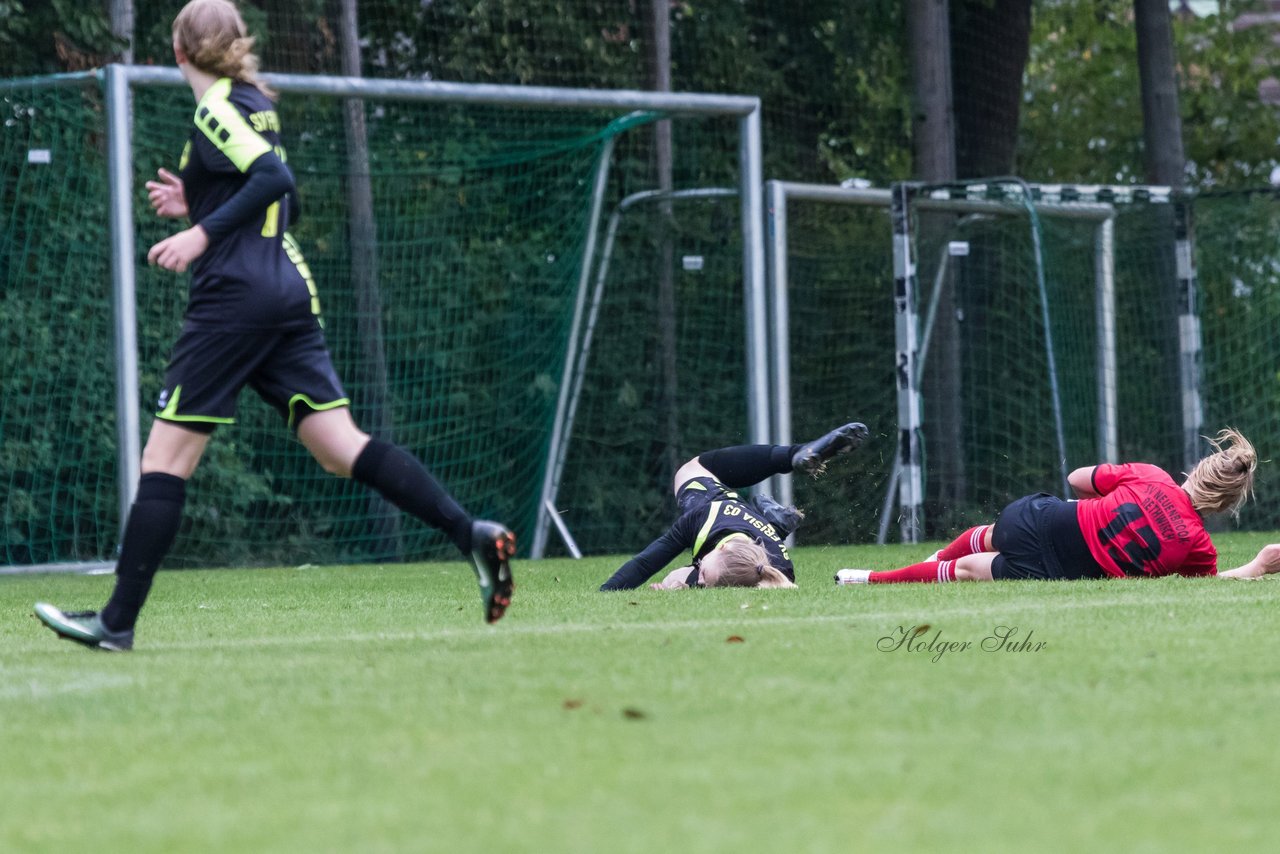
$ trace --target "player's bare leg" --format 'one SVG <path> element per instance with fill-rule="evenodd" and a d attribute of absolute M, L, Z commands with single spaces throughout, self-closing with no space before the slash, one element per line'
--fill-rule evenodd
<path fill-rule="evenodd" d="M 346 406 L 303 414 L 298 426 L 298 437 L 326 471 L 341 477 L 351 477 L 375 489 L 397 507 L 449 535 L 470 563 L 477 577 L 485 621 L 492 623 L 500 619 L 511 602 L 514 586 L 510 563 L 516 552 L 515 535 L 503 525 L 493 521 L 472 519 L 416 457 L 396 445 L 371 438 L 356 425 Z"/>

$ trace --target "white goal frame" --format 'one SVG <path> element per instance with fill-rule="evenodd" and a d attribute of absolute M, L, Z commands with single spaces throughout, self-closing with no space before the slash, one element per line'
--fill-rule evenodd
<path fill-rule="evenodd" d="M 920 184 L 897 184 L 891 189 L 834 186 L 770 180 L 764 186 L 769 214 L 767 257 L 771 315 L 770 329 L 775 442 L 792 443 L 787 253 L 787 209 L 791 200 L 888 208 L 892 218 L 894 267 L 895 363 L 903 368 L 897 372 L 898 423 L 893 472 L 885 497 L 877 542 L 884 543 L 896 493 L 902 542 L 918 543 L 923 533 L 923 478 L 921 374 L 936 309 L 936 299 L 931 301 L 925 318 L 920 317 L 911 218 L 913 209 L 1001 216 L 1035 214 L 1095 221 L 1095 314 L 1098 331 L 1096 359 L 1098 406 L 1097 438 L 1102 460 L 1116 460 L 1118 453 L 1118 409 L 1116 379 L 1114 232 L 1116 189 L 1105 193 L 1026 185 L 1026 195 L 993 197 L 986 185 L 930 188 Z M 773 490 L 784 504 L 794 500 L 790 475 L 776 476 Z M 1186 406 L 1188 387 L 1184 378 L 1184 419 L 1199 406 Z M 1186 341 L 1183 352 L 1199 350 Z M 1178 257 L 1190 256 L 1189 242 Z M 1194 366 L 1199 355 L 1183 359 Z M 946 254 L 939 271 L 945 271 Z M 1198 402 L 1198 392 L 1189 396 Z"/>

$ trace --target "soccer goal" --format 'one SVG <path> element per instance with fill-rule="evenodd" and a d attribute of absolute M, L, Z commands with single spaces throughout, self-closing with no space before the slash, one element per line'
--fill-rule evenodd
<path fill-rule="evenodd" d="M 1160 189 L 1040 187 L 1007 180 L 951 188 L 901 184 L 891 189 L 824 186 L 771 181 L 766 184 L 776 424 L 778 442 L 792 441 L 796 419 L 804 424 L 800 438 L 841 417 L 864 417 L 876 429 L 882 446 L 841 479 L 798 486 L 781 477 L 774 490 L 790 501 L 797 487 L 806 493 L 799 502 L 848 509 L 818 540 L 884 541 L 895 517 L 904 542 L 990 518 L 1009 498 L 1037 488 L 1063 495 L 1069 468 L 1120 458 L 1122 376 L 1121 365 L 1149 365 L 1162 361 L 1160 312 L 1146 317 L 1146 332 L 1120 317 L 1160 279 L 1161 235 L 1167 233 L 1170 259 L 1176 254 L 1179 293 L 1177 401 L 1185 458 L 1198 454 L 1202 418 L 1198 369 L 1201 349 L 1186 207 Z M 1132 409 L 1173 408 L 1152 373 L 1149 390 L 1124 398 Z M 1116 222 L 1126 222 L 1124 283 L 1128 289 L 1117 304 Z M 925 506 L 934 506 L 938 519 L 926 529 Z M 892 255 L 882 250 L 887 232 L 894 238 Z"/>
<path fill-rule="evenodd" d="M 677 229 L 705 243 L 708 263 L 688 285 L 701 291 L 700 328 L 726 367 L 703 393 L 706 430 L 748 441 L 769 440 L 759 100 L 755 97 L 266 75 L 280 101 L 288 157 L 298 182 L 304 212 L 295 233 L 317 280 L 329 344 L 362 426 L 415 451 L 473 513 L 500 518 L 528 537 L 543 510 L 550 448 L 559 447 L 576 353 L 604 216 L 622 198 L 653 187 L 649 125 L 671 120 L 676 141 L 675 182 L 711 179 L 735 192 L 694 224 L 659 210 L 645 228 L 619 240 L 614 264 L 630 264 L 627 304 L 605 306 L 613 345 L 624 345 L 654 325 L 653 303 L 640 299 L 658 278 L 638 268 L 645 244 L 678 242 Z M 140 443 L 186 298 L 184 280 L 138 263 L 172 225 L 152 217 L 142 183 L 160 167 L 173 168 L 190 127 L 191 97 L 174 69 L 111 66 L 99 72 L 0 82 L 6 128 L 0 153 L 0 195 L 8 221 L 0 242 L 0 335 L 4 340 L 4 395 L 0 399 L 0 500 L 5 512 L 0 564 L 21 566 L 110 561 L 136 483 Z M 235 427 L 219 431 L 192 483 L 186 521 L 169 566 L 352 562 L 449 556 L 444 538 L 415 522 L 403 524 L 364 489 L 324 475 L 255 395 L 245 394 Z M 640 413 L 653 403 L 634 373 L 658 353 L 598 347 L 594 382 Z M 656 435 L 605 449 L 622 469 L 641 472 L 654 454 Z M 618 493 L 628 485 L 603 481 L 584 456 L 559 462 L 564 480 Z M 603 530 L 624 507 L 574 498 L 575 519 L 595 513 Z M 606 402 L 579 409 L 581 427 L 603 436 Z"/>

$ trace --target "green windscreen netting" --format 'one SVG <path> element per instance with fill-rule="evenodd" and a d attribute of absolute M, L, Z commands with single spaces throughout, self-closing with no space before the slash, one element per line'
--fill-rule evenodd
<path fill-rule="evenodd" d="M 475 513 L 503 518 L 531 542 L 587 241 L 594 171 L 606 138 L 616 141 L 601 226 L 617 211 L 615 239 L 586 276 L 600 296 L 556 506 L 586 552 L 627 551 L 641 547 L 671 519 L 669 480 L 678 463 L 704 449 L 747 441 L 741 230 L 734 119 L 674 120 L 673 187 L 729 190 L 706 198 L 622 203 L 656 187 L 650 115 L 619 125 L 616 113 L 364 101 L 368 155 L 353 147 L 340 100 L 288 94 L 279 107 L 304 210 L 295 232 L 319 284 L 330 345 L 362 426 L 410 448 Z M 0 562 L 17 565 L 113 558 L 119 528 L 115 376 L 104 102 L 97 82 L 6 88 L 0 144 L 0 385 Z M 1010 201 L 999 214 L 914 211 L 921 323 L 942 287 L 923 372 L 925 535 L 940 537 L 993 516 L 1009 499 L 1037 490 L 1060 492 L 1062 470 L 1099 461 L 1097 222 L 1041 214 L 1036 232 L 1023 207 Z M 897 535 L 897 501 L 882 518 L 897 449 L 892 241 L 886 210 L 793 201 L 789 215 L 788 249 L 793 437 L 800 442 L 852 417 L 869 423 L 873 439 L 818 481 L 796 480 L 795 502 L 809 512 L 801 542 L 870 542 L 882 527 Z M 450 555 L 443 538 L 356 485 L 324 475 L 267 407 L 248 391 L 236 427 L 219 430 L 194 481 L 171 566 L 363 561 Z M 1204 430 L 1238 426 L 1271 459 L 1280 357 L 1273 330 L 1280 317 L 1280 264 L 1273 241 L 1280 203 L 1272 191 L 1192 198 Z M 1172 205 L 1166 201 L 1115 201 L 1114 233 L 1118 457 L 1183 468 L 1183 404 L 1179 365 L 1181 298 L 1174 255 Z M 145 267 L 146 248 L 176 227 L 152 217 L 142 181 L 178 159 L 192 103 L 186 90 L 136 89 L 133 150 L 141 413 L 144 435 L 186 298 L 186 279 Z M 1241 523 L 1257 529 L 1280 525 L 1280 503 L 1264 472 Z"/>
<path fill-rule="evenodd" d="M 365 100 L 367 158 L 361 160 L 339 99 L 291 94 L 278 104 L 289 158 L 302 199 L 302 220 L 293 230 L 318 283 L 329 345 L 360 425 L 416 453 L 472 513 L 504 520 L 526 539 L 532 531 L 588 232 L 595 171 L 605 140 L 619 134 L 604 210 L 630 191 L 652 187 L 646 115 Z M 118 531 L 115 388 L 104 107 L 100 89 L 90 83 L 7 91 L 0 191 L 7 220 L 0 252 L 4 398 L 0 408 L 1 562 L 12 564 L 111 559 Z M 386 506 L 369 489 L 324 474 L 270 408 L 246 390 L 233 427 L 219 428 L 191 484 L 182 531 L 166 566 L 375 561 L 452 554 L 442 535 Z M 188 132 L 192 102 L 187 89 L 137 87 L 133 98 L 138 340 L 144 437 L 186 300 L 187 278 L 145 266 L 146 248 L 180 226 L 152 215 L 143 183 L 161 167 L 174 168 Z M 689 381 L 723 417 L 707 419 L 717 437 L 745 429 L 742 338 L 740 221 L 735 202 L 699 240 L 716 261 L 694 282 L 700 316 L 682 337 L 724 341 L 725 377 L 712 389 Z M 716 119 L 685 132 L 676 120 L 675 180 L 736 182 L 735 122 Z M 667 220 L 665 237 L 640 226 L 626 230 L 616 268 L 637 275 L 609 292 L 628 300 L 656 285 L 637 246 L 658 239 L 670 241 L 680 226 Z M 605 347 L 593 365 L 608 386 L 642 385 L 647 354 L 614 355 Z M 643 300 L 610 307 L 613 338 L 624 343 L 655 323 Z M 598 514 L 610 525 L 618 511 L 563 493 L 585 530 Z M 651 435 L 615 449 L 633 470 L 649 463 Z M 576 467 L 595 465 L 586 452 L 570 459 L 566 477 L 581 482 Z"/>
<path fill-rule="evenodd" d="M 1280 198 L 1273 189 L 1266 192 L 1204 195 L 1195 201 L 1196 254 L 1204 343 L 1203 377 L 1205 422 L 1211 432 L 1223 426 L 1237 426 L 1255 445 L 1262 461 L 1256 481 L 1256 496 L 1241 513 L 1241 525 L 1256 530 L 1280 528 L 1280 487 L 1274 474 L 1280 439 L 1280 334 L 1280 246 L 1275 238 L 1280 227 Z"/>
<path fill-rule="evenodd" d="M 100 558 L 114 549 L 117 531 L 115 397 L 105 156 L 100 97 L 95 88 L 70 87 L 39 90 L 0 99 L 3 132 L 0 136 L 0 215 L 5 218 L 0 234 L 0 510 L 2 514 L 0 564 Z"/>
<path fill-rule="evenodd" d="M 892 232 L 887 208 L 856 207 L 792 200 L 787 205 L 787 253 L 792 419 L 792 438 L 797 442 L 807 441 L 846 421 L 857 420 L 868 424 L 871 436 L 859 450 L 834 462 L 820 479 L 793 477 L 794 503 L 808 514 L 796 537 L 802 544 L 864 542 L 875 539 L 879 515 L 892 468 L 897 439 L 897 404 L 894 391 L 894 344 L 893 265 L 889 242 Z"/>

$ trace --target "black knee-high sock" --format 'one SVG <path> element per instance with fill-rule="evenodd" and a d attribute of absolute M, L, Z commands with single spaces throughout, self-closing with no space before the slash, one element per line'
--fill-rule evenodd
<path fill-rule="evenodd" d="M 375 489 L 400 509 L 445 532 L 464 554 L 471 549 L 471 518 L 456 501 L 416 458 L 398 446 L 372 438 L 354 462 L 352 473 L 354 479 Z"/>
<path fill-rule="evenodd" d="M 136 497 L 130 512 L 116 569 L 116 582 L 111 598 L 101 611 L 100 618 L 109 631 L 122 631 L 134 628 L 139 613 L 148 596 L 155 574 L 173 542 L 180 524 L 185 498 L 185 479 L 169 474 L 154 472 L 141 475 Z"/>
<path fill-rule="evenodd" d="M 800 445 L 781 446 L 760 444 L 733 446 L 699 454 L 699 462 L 722 483 L 731 488 L 739 488 L 756 484 L 775 474 L 784 474 L 792 471 L 792 457 Z"/>

